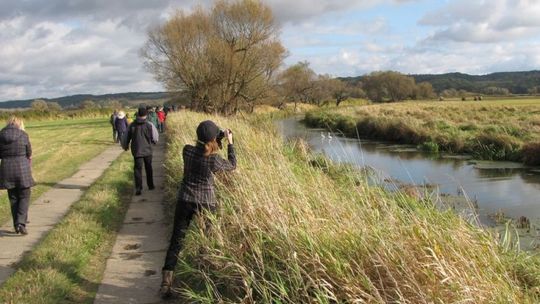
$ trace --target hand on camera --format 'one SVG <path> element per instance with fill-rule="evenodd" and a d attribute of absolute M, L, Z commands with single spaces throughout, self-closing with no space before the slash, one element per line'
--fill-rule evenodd
<path fill-rule="evenodd" d="M 225 132 L 225 134 L 229 143 L 229 144 L 233 144 L 233 135 L 231 130 L 230 129 L 226 129 Z"/>

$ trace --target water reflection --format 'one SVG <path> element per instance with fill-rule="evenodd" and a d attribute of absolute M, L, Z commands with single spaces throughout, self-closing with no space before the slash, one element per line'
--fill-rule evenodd
<path fill-rule="evenodd" d="M 459 157 L 444 157 L 420 152 L 411 146 L 390 144 L 382 142 L 350 139 L 333 136 L 329 138 L 326 131 L 317 129 L 308 129 L 296 119 L 287 119 L 279 122 L 281 133 L 287 138 L 303 137 L 315 152 L 321 152 L 334 161 L 348 163 L 363 167 L 372 167 L 384 177 L 404 183 L 409 183 L 417 185 L 430 184 L 436 184 L 440 192 L 451 195 L 465 195 L 477 202 L 480 221 L 487 224 L 492 223 L 488 215 L 501 211 L 508 216 L 514 218 L 526 216 L 536 223 L 540 220 L 539 200 L 540 196 L 540 172 L 531 169 L 521 168 L 488 169 L 475 167 L 475 163 Z"/>

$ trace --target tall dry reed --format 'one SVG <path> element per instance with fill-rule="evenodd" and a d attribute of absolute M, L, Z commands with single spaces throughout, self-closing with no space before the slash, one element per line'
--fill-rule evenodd
<path fill-rule="evenodd" d="M 303 143 L 284 144 L 270 121 L 248 119 L 211 117 L 185 111 L 168 117 L 169 137 L 167 169 L 172 189 L 181 180 L 182 168 L 181 150 L 184 144 L 193 143 L 198 122 L 210 118 L 222 126 L 233 129 L 236 140 L 238 168 L 234 174 L 219 176 L 217 188 L 220 209 L 216 215 L 206 214 L 212 222 L 212 228 L 205 231 L 200 220 L 187 235 L 176 274 L 181 294 L 190 301 L 204 303 L 515 303 L 533 303 L 532 290 L 539 278 L 533 274 L 527 285 L 517 277 L 516 272 L 491 236 L 449 212 L 440 212 L 431 203 L 414 200 L 407 196 L 389 194 L 378 188 L 368 186 L 364 176 L 353 170 L 332 165 L 314 166 L 313 157 Z"/>

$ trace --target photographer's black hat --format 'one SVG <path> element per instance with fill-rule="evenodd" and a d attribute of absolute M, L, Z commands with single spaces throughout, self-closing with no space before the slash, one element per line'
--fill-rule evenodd
<path fill-rule="evenodd" d="M 210 120 L 206 120 L 206 121 L 201 122 L 197 128 L 196 132 L 198 141 L 202 142 L 203 143 L 207 143 L 214 139 L 219 135 L 220 129 L 214 122 Z"/>

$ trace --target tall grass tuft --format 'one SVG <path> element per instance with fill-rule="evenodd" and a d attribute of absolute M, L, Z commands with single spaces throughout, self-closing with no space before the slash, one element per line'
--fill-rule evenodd
<path fill-rule="evenodd" d="M 220 177 L 217 185 L 218 199 L 221 206 L 217 215 L 206 214 L 212 222 L 212 228 L 206 232 L 201 220 L 189 231 L 176 273 L 180 291 L 187 300 L 205 303 L 535 303 L 534 288 L 538 288 L 538 275 L 513 253 L 503 253 L 493 237 L 450 212 L 441 212 L 430 202 L 420 201 L 405 195 L 390 194 L 376 187 L 368 186 L 366 179 L 359 171 L 333 165 L 317 156 L 312 156 L 301 142 L 285 145 L 270 121 L 258 120 L 256 124 L 248 119 L 212 117 L 221 126 L 231 128 L 236 138 L 238 169 L 234 174 Z M 182 172 L 181 148 L 184 144 L 194 143 L 196 124 L 210 117 L 188 112 L 171 115 L 168 120 L 169 138 L 167 165 L 169 181 L 180 181 Z"/>

